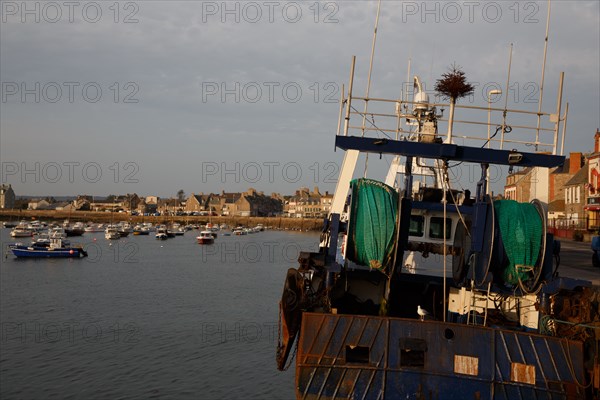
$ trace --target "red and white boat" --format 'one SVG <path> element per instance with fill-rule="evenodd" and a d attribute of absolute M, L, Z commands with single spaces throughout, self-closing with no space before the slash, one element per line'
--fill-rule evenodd
<path fill-rule="evenodd" d="M 211 231 L 206 230 L 201 232 L 199 236 L 196 238 L 199 245 L 200 244 L 213 244 L 215 239 L 214 238 Z"/>

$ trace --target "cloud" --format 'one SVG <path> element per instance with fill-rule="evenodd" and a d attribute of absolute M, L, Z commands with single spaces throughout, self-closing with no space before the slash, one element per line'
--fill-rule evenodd
<path fill-rule="evenodd" d="M 3 83 L 25 84 L 30 91 L 39 82 L 40 103 L 33 101 L 35 95 L 10 94 L 2 104 L 0 155 L 3 161 L 70 160 L 75 155 L 83 160 L 124 163 L 135 158 L 144 174 L 138 190 L 144 193 L 172 193 L 174 186 L 208 192 L 230 189 L 215 181 L 193 189 L 189 183 L 197 179 L 197 160 L 222 161 L 306 160 L 306 165 L 340 159 L 342 151 L 332 152 L 342 86 L 347 82 L 352 54 L 358 56 L 354 94 L 364 95 L 377 2 L 279 2 L 272 10 L 263 2 L 177 2 L 155 1 L 120 3 L 118 16 L 108 3 L 100 3 L 103 17 L 93 24 L 88 21 L 93 15 L 76 10 L 73 23 L 64 18 L 57 22 L 20 21 L 21 15 L 4 13 L 0 31 L 0 76 Z M 429 89 L 453 61 L 464 67 L 471 81 L 480 83 L 474 102 L 485 105 L 484 83 L 505 84 L 510 43 L 514 43 L 511 102 L 523 107 L 536 107 L 523 102 L 529 81 L 539 84 L 547 2 L 493 2 L 501 12 L 500 16 L 486 3 L 445 2 L 382 2 L 371 90 L 371 96 L 397 98 L 407 77 L 407 63 L 411 58 L 411 74 L 419 74 Z M 598 2 L 553 2 L 544 104 L 553 111 L 559 71 L 566 71 L 565 99 L 571 103 L 569 151 L 591 148 L 591 136 L 598 125 L 598 47 Z M 23 194 L 56 194 L 59 186 L 25 181 L 10 182 Z M 109 184 L 90 187 L 83 182 L 61 185 L 59 190 L 70 193 L 115 191 Z M 302 183 L 314 186 L 313 182 L 286 182 L 266 182 L 263 190 L 287 192 Z M 58 102 L 47 101 L 53 94 L 50 83 L 56 83 L 64 90 Z M 95 86 L 103 91 L 99 102 L 89 101 Z M 78 83 L 69 102 L 67 82 Z M 239 190 L 248 185 L 228 182 Z M 330 191 L 334 185 L 321 182 Z"/>

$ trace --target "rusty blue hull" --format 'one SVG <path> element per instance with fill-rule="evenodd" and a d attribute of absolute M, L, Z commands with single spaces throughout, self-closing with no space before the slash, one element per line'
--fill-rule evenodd
<path fill-rule="evenodd" d="M 296 398 L 307 399 L 453 399 L 459 400 L 474 399 L 514 400 L 519 399 L 585 399 L 585 391 L 581 383 L 585 381 L 583 346 L 581 342 L 523 332 L 442 322 L 372 316 L 363 316 L 314 313 L 303 313 L 296 365 Z"/>

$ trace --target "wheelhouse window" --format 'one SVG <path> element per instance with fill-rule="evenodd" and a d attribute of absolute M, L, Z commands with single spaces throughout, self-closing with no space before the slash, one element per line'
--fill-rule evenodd
<path fill-rule="evenodd" d="M 429 237 L 435 239 L 443 239 L 443 231 L 444 219 L 441 217 L 431 217 L 430 222 L 429 233 Z M 452 229 L 452 218 L 446 218 L 446 231 L 445 238 L 450 240 Z"/>
<path fill-rule="evenodd" d="M 409 235 L 412 236 L 422 237 L 424 233 L 424 216 L 412 215 L 410 219 Z"/>

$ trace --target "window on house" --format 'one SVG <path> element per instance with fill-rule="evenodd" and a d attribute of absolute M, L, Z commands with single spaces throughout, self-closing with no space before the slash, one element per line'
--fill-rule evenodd
<path fill-rule="evenodd" d="M 580 186 L 578 186 L 574 189 L 576 190 L 575 199 L 575 203 L 580 203 Z"/>

